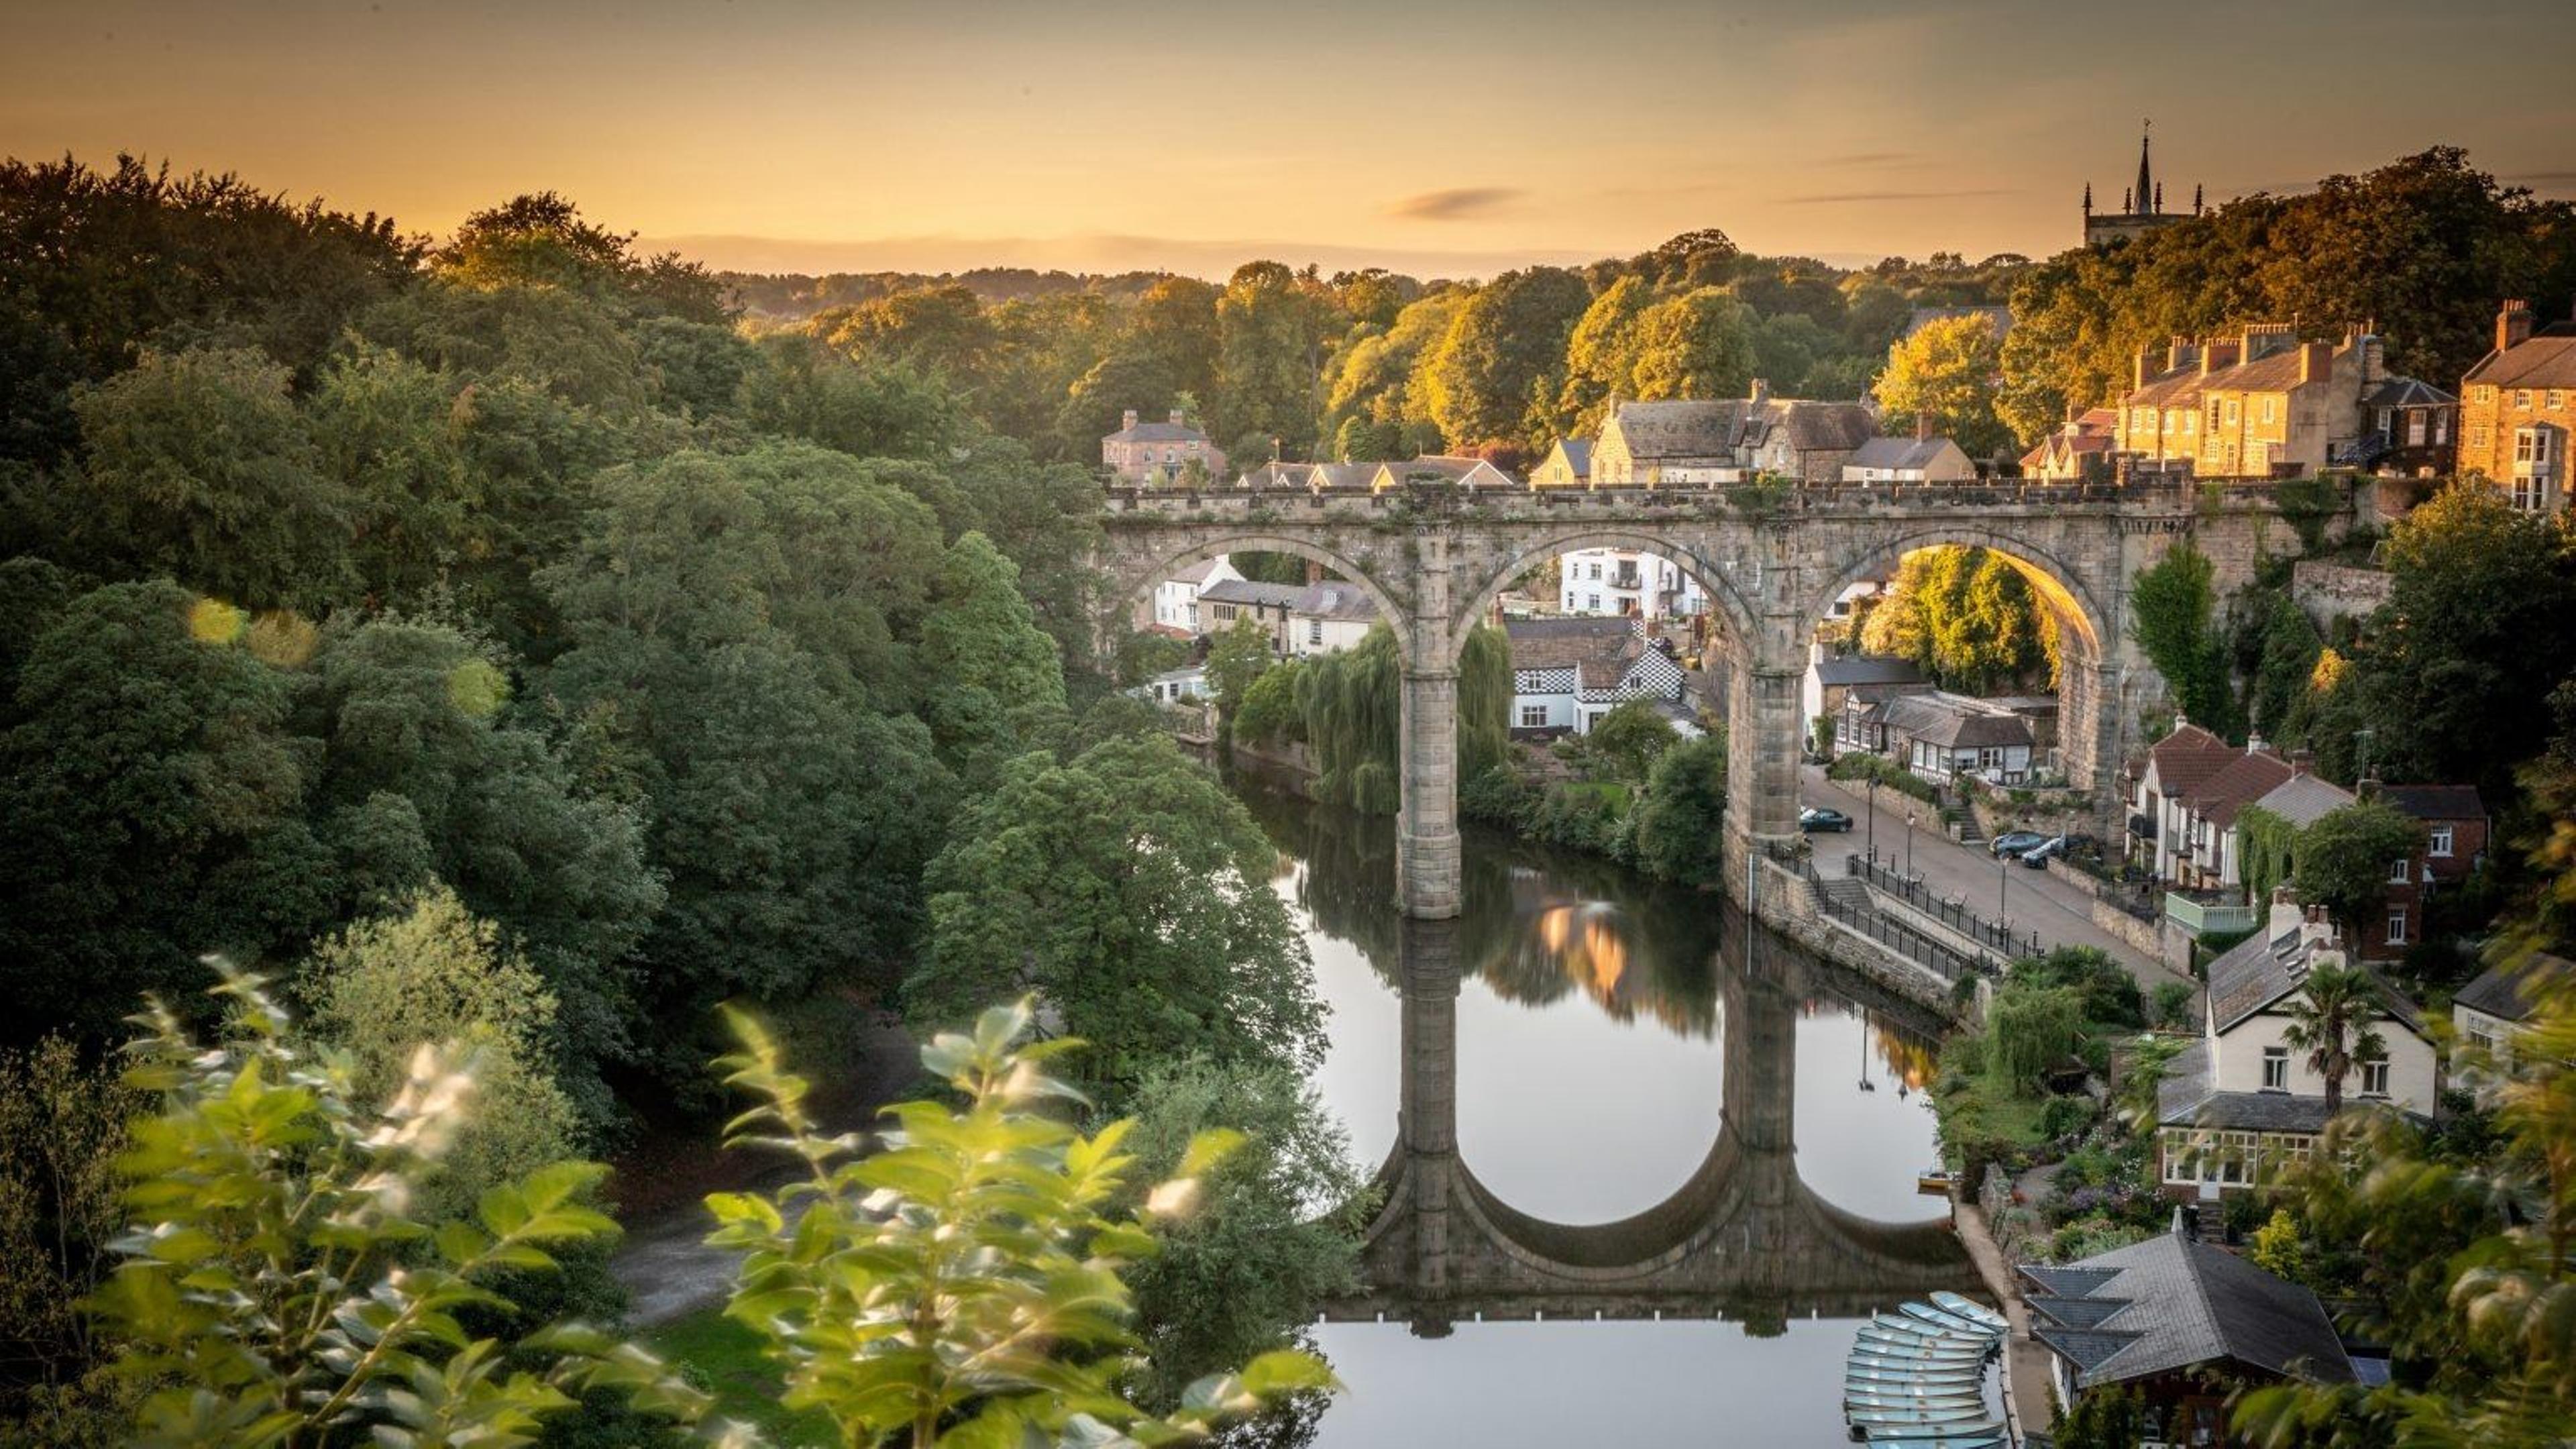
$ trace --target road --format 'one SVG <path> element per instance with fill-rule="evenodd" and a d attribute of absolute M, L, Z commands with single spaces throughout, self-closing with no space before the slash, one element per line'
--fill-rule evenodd
<path fill-rule="evenodd" d="M 1893 856 L 1904 869 L 1907 857 L 1906 811 L 1916 812 L 1910 865 L 1936 892 L 1966 900 L 1969 909 L 1990 920 L 1996 916 L 1999 892 L 2005 917 L 2016 934 L 2035 931 L 2045 945 L 2081 945 L 2101 948 L 2127 969 L 2146 991 L 2166 981 L 2189 981 L 2188 977 L 2163 965 L 2092 923 L 2091 900 L 2075 887 L 2043 870 L 2031 870 L 2014 861 L 2000 865 L 1984 846 L 1959 845 L 1944 834 L 1930 805 L 1882 788 L 1878 795 L 1877 844 L 1882 857 Z M 1851 833 L 1814 836 L 1817 870 L 1828 876 L 1847 874 L 1846 855 L 1865 851 L 1870 829 L 1868 804 L 1864 793 L 1826 779 L 1820 766 L 1802 766 L 1804 804 L 1839 809 L 1855 820 Z"/>

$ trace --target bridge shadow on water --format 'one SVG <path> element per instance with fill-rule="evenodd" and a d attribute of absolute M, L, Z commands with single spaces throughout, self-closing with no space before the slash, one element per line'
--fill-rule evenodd
<path fill-rule="evenodd" d="M 1353 943 L 1401 998 L 1397 1139 L 1376 1179 L 1384 1200 L 1367 1234 L 1362 1292 L 1327 1307 L 1335 1321 L 1406 1321 L 1418 1335 L 1444 1336 L 1457 1321 L 1577 1318 L 1728 1318 L 1755 1333 L 1777 1333 L 1793 1316 L 1855 1317 L 1940 1288 L 1973 1292 L 1978 1278 L 1946 1221 L 1886 1224 L 1852 1213 L 1820 1197 L 1798 1174 L 1794 1122 L 1798 1018 L 1821 1001 L 1869 1009 L 1888 1063 L 1919 1078 L 1937 1022 L 1757 926 L 1723 897 L 1653 885 L 1615 864 L 1470 830 L 1465 843 L 1462 916 L 1450 921 L 1409 920 L 1394 909 L 1392 824 L 1254 786 L 1242 795 L 1284 853 L 1304 863 L 1293 894 L 1321 932 Z M 1722 1055 L 1722 1109 L 1716 1138 L 1679 1188 L 1644 1210 L 1611 1222 L 1572 1225 L 1519 1210 L 1480 1180 L 1458 1150 L 1458 997 L 1470 977 L 1509 1002 L 1540 1006 L 1581 994 L 1616 1021 L 1648 1019 L 1677 1036 L 1713 1039 Z"/>

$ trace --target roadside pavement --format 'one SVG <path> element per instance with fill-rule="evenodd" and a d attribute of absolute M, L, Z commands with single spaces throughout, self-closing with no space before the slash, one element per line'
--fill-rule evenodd
<path fill-rule="evenodd" d="M 2149 991 L 2163 982 L 2191 980 L 2092 923 L 2092 900 L 2071 884 L 2015 861 L 1999 862 L 1984 846 L 1963 846 L 1947 838 L 1931 805 L 1883 787 L 1877 794 L 1876 843 L 1882 860 L 1893 856 L 1901 869 L 1907 868 L 1907 812 L 1914 813 L 1910 866 L 1935 892 L 1965 900 L 1970 910 L 1991 921 L 2001 912 L 2016 935 L 2036 932 L 2043 944 L 2093 946 L 2105 951 Z M 1817 870 L 1828 877 L 1848 874 L 1846 855 L 1864 853 L 1872 831 L 1867 793 L 1825 778 L 1821 766 L 1802 766 L 1803 804 L 1841 810 L 1855 821 L 1851 833 L 1812 836 Z"/>

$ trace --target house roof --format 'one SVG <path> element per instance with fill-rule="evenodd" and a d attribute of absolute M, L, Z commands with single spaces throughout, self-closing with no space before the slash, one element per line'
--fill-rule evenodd
<path fill-rule="evenodd" d="M 2178 404 L 2188 406 L 2196 405 L 2202 376 L 2196 362 L 2187 362 L 2182 366 L 2151 375 L 2143 385 L 2130 391 L 2123 399 L 2123 407 L 2130 408 L 2172 406 Z"/>
<path fill-rule="evenodd" d="M 1587 659 L 1608 660 L 1629 658 L 1638 642 L 1634 626 L 1625 618 L 1587 617 L 1506 620 L 1504 626 L 1510 647 L 1512 667 L 1517 671 L 1575 667 Z"/>
<path fill-rule="evenodd" d="M 2490 352 L 2471 368 L 2464 380 L 2466 384 L 2482 384 L 2516 388 L 2576 388 L 2576 322 L 2560 322 L 2538 330 L 2530 337 L 2513 348 Z"/>
<path fill-rule="evenodd" d="M 2221 1034 L 2297 991 L 2304 980 L 2314 949 L 2309 933 L 2295 925 L 2276 933 L 2265 928 L 2209 962 L 2206 975 L 2213 1027 Z M 2424 1020 L 2413 1003 L 2366 966 L 2359 968 L 2378 990 L 2380 1007 L 2394 1020 L 2421 1035 Z"/>
<path fill-rule="evenodd" d="M 2202 781 L 2183 798 L 2193 811 L 2222 829 L 2233 821 L 2239 809 L 2291 778 L 2295 771 L 2288 761 L 2267 748 L 2246 750 Z"/>
<path fill-rule="evenodd" d="M 2465 785 L 2388 785 L 2382 787 L 2381 794 L 2392 806 L 2421 821 L 2479 821 L 2487 817 L 2476 787 Z"/>
<path fill-rule="evenodd" d="M 2156 772 L 2161 792 L 2168 796 L 2182 796 L 2220 770 L 2238 753 L 2218 736 L 2200 726 L 2184 723 L 2150 748 L 2149 759 Z"/>
<path fill-rule="evenodd" d="M 1468 456 L 1427 455 L 1404 461 L 1384 463 L 1373 471 L 1386 483 L 1398 485 L 1425 477 L 1451 482 L 1474 481 L 1486 486 L 1517 486 L 1517 482 L 1485 459 Z"/>
<path fill-rule="evenodd" d="M 2413 378 L 2391 375 L 2361 400 L 2362 407 L 2448 406 L 2458 403 L 2457 396 L 2440 388 Z"/>
<path fill-rule="evenodd" d="M 2311 773 L 2293 775 L 2251 803 L 2295 826 L 2305 826 L 2333 811 L 2355 803 L 2356 796 Z"/>
<path fill-rule="evenodd" d="M 1291 487 L 1310 486 L 1313 474 L 1319 465 L 1277 461 L 1273 461 L 1246 471 L 1240 479 L 1244 486 L 1256 488 Z"/>
<path fill-rule="evenodd" d="M 1739 399 L 1618 403 L 1605 429 L 1615 428 L 1633 459 L 1731 456 L 1734 425 L 1743 404 Z"/>
<path fill-rule="evenodd" d="M 1915 471 L 1928 468 L 1949 452 L 1956 451 L 1955 446 L 1947 437 L 1920 439 L 1901 437 L 1874 437 L 1862 443 L 1846 461 L 1846 466 L 1903 471 Z"/>
<path fill-rule="evenodd" d="M 2033 743 L 2026 721 L 2007 711 L 1988 711 L 1980 702 L 1938 692 L 1893 696 L 1879 706 L 1880 716 L 1888 730 L 1944 748 L 2001 747 Z"/>
<path fill-rule="evenodd" d="M 1211 573 L 1228 562 L 1226 556 L 1220 555 L 1213 558 L 1203 560 L 1171 574 L 1169 582 L 1197 585 L 1206 583 Z"/>
<path fill-rule="evenodd" d="M 1769 401 L 1750 410 L 1739 430 L 1739 441 L 1746 446 L 1761 446 L 1775 430 L 1785 433 L 1789 446 L 1796 451 L 1855 451 L 1878 435 L 1880 419 L 1863 403 L 1789 399 Z"/>
<path fill-rule="evenodd" d="M 2456 1004 L 2509 1022 L 2529 1021 L 2536 1004 L 2532 987 L 2545 977 L 2564 980 L 2576 974 L 2576 964 L 2546 953 L 2535 953 L 2519 961 L 2490 967 L 2462 988 L 2453 999 Z"/>
<path fill-rule="evenodd" d="M 1374 620 L 1379 612 L 1377 605 L 1359 585 L 1341 581 L 1324 581 L 1306 587 L 1291 605 L 1290 613 L 1302 617 L 1364 621 Z"/>
<path fill-rule="evenodd" d="M 1370 485 L 1382 465 L 1377 463 L 1350 462 L 1346 463 L 1322 463 L 1310 465 L 1307 480 L 1310 486 L 1333 487 L 1364 487 Z"/>
<path fill-rule="evenodd" d="M 1183 424 L 1174 424 L 1167 422 L 1141 422 L 1105 436 L 1103 442 L 1179 442 L 1186 441 L 1207 442 L 1206 434 L 1199 429 Z"/>
<path fill-rule="evenodd" d="M 1855 655 L 1830 657 L 1817 660 L 1810 666 L 1821 684 L 1830 687 L 1872 684 L 1920 682 L 1924 677 L 1919 667 L 1911 660 L 1889 656 Z"/>
<path fill-rule="evenodd" d="M 1577 478 L 1589 477 L 1592 443 L 1589 439 L 1567 438 L 1557 440 L 1552 450 L 1552 456 L 1561 455 L 1569 471 Z"/>
<path fill-rule="evenodd" d="M 1200 600 L 1281 608 L 1291 607 L 1303 594 L 1306 586 L 1270 583 L 1239 579 L 1226 579 L 1210 585 L 1199 594 Z"/>
<path fill-rule="evenodd" d="M 2036 1325 L 2031 1332 L 2078 1367 L 2080 1387 L 2132 1381 L 2214 1361 L 2230 1361 L 2271 1374 L 2326 1383 L 2351 1383 L 2356 1374 L 2329 1317 L 2313 1291 L 2279 1278 L 2219 1247 L 2173 1232 L 2081 1260 L 2075 1268 L 2111 1271 L 2087 1291 L 2068 1294 L 2037 1278 L 2042 1292 L 2024 1296 L 2045 1313 L 2041 1298 L 2077 1297 L 2121 1305 L 2089 1329 Z"/>

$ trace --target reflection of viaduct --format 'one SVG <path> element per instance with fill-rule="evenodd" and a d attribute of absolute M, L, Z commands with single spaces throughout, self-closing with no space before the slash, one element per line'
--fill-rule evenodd
<path fill-rule="evenodd" d="M 2063 646 L 2061 752 L 2070 780 L 2100 790 L 2106 815 L 2127 721 L 2156 682 L 2128 641 L 2128 589 L 2137 572 L 2187 536 L 2215 561 L 2221 591 L 2246 581 L 2262 552 L 2297 552 L 2302 541 L 2267 487 L 2116 486 L 1556 489 L 1464 493 L 1447 484 L 1418 484 L 1382 493 L 1361 489 L 1110 490 L 1102 561 L 1122 602 L 1193 560 L 1239 549 L 1301 555 L 1354 581 L 1375 601 L 1398 637 L 1404 664 L 1398 894 L 1407 915 L 1444 918 L 1460 911 L 1455 724 L 1458 647 L 1498 593 L 1547 557 L 1600 545 L 1645 549 L 1673 559 L 1704 585 L 1729 652 L 1730 790 L 1726 844 L 1731 878 L 1742 880 L 1757 847 L 1795 839 L 1801 679 L 1810 632 L 1842 587 L 1922 547 L 1957 543 L 1997 549 L 2027 576 L 2058 621 Z"/>
<path fill-rule="evenodd" d="M 1513 1210 L 1480 1184 L 1458 1154 L 1456 1132 L 1456 1003 L 1461 977 L 1456 924 L 1415 918 L 1403 923 L 1402 1087 L 1398 1144 L 1380 1178 L 1387 1199 L 1368 1235 L 1363 1270 L 1366 1292 L 1332 1306 L 1329 1316 L 1344 1319 L 1398 1318 L 1435 1337 L 1460 1318 L 1725 1316 L 1759 1331 L 1805 1314 L 1850 1317 L 1937 1289 L 1973 1290 L 1977 1275 L 1945 1222 L 1892 1226 L 1861 1219 L 1820 1200 L 1797 1175 L 1793 1131 L 1795 1031 L 1805 958 L 1788 951 L 1755 952 L 1743 968 L 1723 973 L 1724 1112 L 1720 1137 L 1688 1181 L 1664 1202 L 1620 1222 L 1580 1227 L 1542 1221 Z"/>

